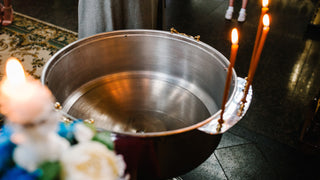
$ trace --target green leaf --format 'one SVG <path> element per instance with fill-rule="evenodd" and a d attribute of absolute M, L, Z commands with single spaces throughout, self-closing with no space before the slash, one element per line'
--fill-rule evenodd
<path fill-rule="evenodd" d="M 60 179 L 60 176 L 61 166 L 59 162 L 46 162 L 42 164 L 41 164 L 39 168 L 42 172 L 40 178 L 39 176 L 39 180 L 56 180 Z"/>
<path fill-rule="evenodd" d="M 85 125 L 91 129 L 94 133 L 96 133 L 96 129 L 94 124 L 90 123 L 88 123 L 84 121 L 84 125 Z"/>
<path fill-rule="evenodd" d="M 112 140 L 111 139 L 111 133 L 107 131 L 103 131 L 105 132 L 97 132 L 93 138 L 91 139 L 94 141 L 100 142 L 101 143 L 107 146 L 108 149 L 113 150 L 114 150 L 114 145 Z"/>

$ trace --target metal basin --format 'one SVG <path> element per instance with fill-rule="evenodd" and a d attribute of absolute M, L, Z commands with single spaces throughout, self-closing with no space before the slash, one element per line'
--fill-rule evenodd
<path fill-rule="evenodd" d="M 48 86 L 56 98 L 63 106 L 63 111 L 75 118 L 86 119 L 93 118 L 97 127 L 112 132 L 117 153 L 123 154 L 127 165 L 127 170 L 131 175 L 131 179 L 160 179 L 174 177 L 186 173 L 204 162 L 214 151 L 221 139 L 221 134 L 231 127 L 243 117 L 236 115 L 245 81 L 237 77 L 234 71 L 225 115 L 226 122 L 220 132 L 216 130 L 217 121 L 219 115 L 229 61 L 218 51 L 204 43 L 179 34 L 173 34 L 169 32 L 152 30 L 124 30 L 104 33 L 79 40 L 67 46 L 54 55 L 45 66 L 41 81 Z M 244 114 L 249 105 L 251 97 L 249 94 Z"/>

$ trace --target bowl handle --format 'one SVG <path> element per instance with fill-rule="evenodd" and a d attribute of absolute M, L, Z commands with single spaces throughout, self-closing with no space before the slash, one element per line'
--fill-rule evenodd
<path fill-rule="evenodd" d="M 189 37 L 199 42 L 200 40 L 200 35 L 195 36 L 187 35 L 188 34 L 178 32 L 177 30 L 172 27 L 170 30 L 171 33 L 179 34 L 184 36 Z"/>
<path fill-rule="evenodd" d="M 223 116 L 224 120 L 224 123 L 223 123 L 221 128 L 218 128 L 219 126 L 218 120 L 220 119 L 220 113 L 218 113 L 214 116 L 211 117 L 211 121 L 200 127 L 198 129 L 209 134 L 221 134 L 225 132 L 230 128 L 240 121 L 245 114 L 249 107 L 252 99 L 252 86 L 250 86 L 249 90 L 247 95 L 245 104 L 242 105 L 242 99 L 244 95 L 243 91 L 246 85 L 247 81 L 243 78 L 238 77 L 237 80 L 237 87 L 236 92 L 234 97 L 230 103 L 226 108 Z M 238 112 L 241 111 L 240 113 Z"/>

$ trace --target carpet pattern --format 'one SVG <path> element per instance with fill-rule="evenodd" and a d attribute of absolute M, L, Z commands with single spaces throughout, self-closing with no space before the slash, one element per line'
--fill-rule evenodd
<path fill-rule="evenodd" d="M 50 57 L 63 47 L 72 42 L 77 40 L 77 33 L 62 28 L 39 20 L 19 13 L 15 12 L 14 16 L 14 20 L 12 24 L 8 26 L 1 27 L 0 32 L 0 79 L 5 73 L 5 66 L 6 60 L 10 57 L 15 57 L 19 59 L 22 63 L 26 71 L 35 78 L 39 79 L 42 72 L 43 67 Z"/>

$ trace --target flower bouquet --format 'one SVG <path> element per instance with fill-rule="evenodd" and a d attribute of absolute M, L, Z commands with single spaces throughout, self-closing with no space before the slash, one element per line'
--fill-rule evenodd
<path fill-rule="evenodd" d="M 61 111 L 53 109 L 54 98 L 48 88 L 37 81 L 29 77 L 25 77 L 24 70 L 18 60 L 12 59 L 7 62 L 7 77 L 4 77 L 0 84 L 0 112 L 5 115 L 6 119 L 4 124 L 0 129 L 0 180 L 32 180 L 37 179 L 54 180 L 58 179 L 75 180 L 85 180 L 89 179 L 102 180 L 115 180 L 128 178 L 125 174 L 125 164 L 121 155 L 117 155 L 114 150 L 110 132 L 100 132 L 96 130 L 92 124 L 79 120 L 67 123 L 59 121 L 62 116 Z"/>
<path fill-rule="evenodd" d="M 13 180 L 21 179 L 26 180 L 44 179 L 48 180 L 61 179 L 87 180 L 88 179 L 109 179 L 111 180 L 124 179 L 125 164 L 121 155 L 116 155 L 113 149 L 113 143 L 109 132 L 97 132 L 93 126 L 79 120 L 71 123 L 59 122 L 57 128 L 56 135 L 51 134 L 46 140 L 52 143 L 46 143 L 35 140 L 28 140 L 29 142 L 24 144 L 22 149 L 15 141 L 19 141 L 19 135 L 15 135 L 13 128 L 9 125 L 4 125 L 0 132 L 0 179 Z"/>

